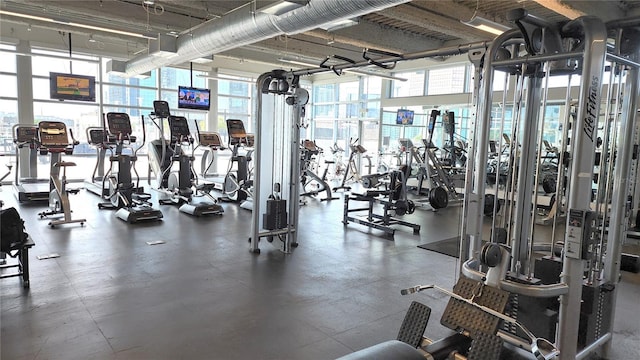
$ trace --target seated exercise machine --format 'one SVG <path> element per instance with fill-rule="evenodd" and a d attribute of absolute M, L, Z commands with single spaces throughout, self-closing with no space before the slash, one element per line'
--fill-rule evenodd
<path fill-rule="evenodd" d="M 16 157 L 14 188 L 16 197 L 19 202 L 33 202 L 48 201 L 50 192 L 53 190 L 51 182 L 47 179 L 37 179 L 37 172 L 38 150 L 38 127 L 33 125 L 24 125 L 18 124 L 13 126 L 12 132 L 13 136 L 13 141 L 15 145 Z M 28 156 L 29 162 L 25 168 L 21 161 L 21 152 L 28 149 Z M 21 177 L 20 173 L 23 172 L 23 166 L 27 173 L 27 177 Z"/>
<path fill-rule="evenodd" d="M 105 159 L 108 148 L 106 145 L 106 141 L 105 132 L 103 127 L 88 127 L 86 130 L 87 141 L 90 146 L 96 150 L 96 163 L 90 179 L 84 180 L 84 185 L 85 189 L 99 196 L 107 196 L 109 193 L 109 188 L 104 187 L 105 183 L 104 181 Z"/>
<path fill-rule="evenodd" d="M 326 197 L 322 198 L 321 201 L 336 199 L 338 197 L 332 197 L 331 188 L 326 181 L 326 177 L 328 170 L 328 166 L 324 171 L 322 178 L 314 170 L 312 164 L 313 161 L 318 161 L 318 156 L 323 150 L 316 145 L 315 141 L 309 140 L 304 140 L 301 149 L 301 161 L 300 165 L 301 169 L 301 178 L 300 183 L 302 187 L 302 191 L 301 196 L 316 196 L 322 192 L 326 192 Z"/>
<path fill-rule="evenodd" d="M 133 134 L 129 114 L 110 112 L 106 115 L 103 132 L 106 136 L 101 146 L 111 152 L 109 169 L 103 177 L 101 188 L 108 189 L 107 194 L 102 197 L 109 202 L 97 204 L 100 209 L 107 209 L 116 210 L 116 217 L 129 223 L 134 223 L 147 220 L 159 220 L 163 218 L 162 212 L 152 207 L 149 201 L 151 195 L 145 194 L 139 184 L 139 176 L 135 167 L 137 159 L 137 152 L 145 145 L 145 135 L 144 117 L 141 118 L 142 124 L 143 140 L 141 145 L 134 149 L 133 145 L 137 139 Z M 133 182 L 132 173 L 136 175 L 136 183 Z M 132 154 L 124 154 L 126 149 L 130 150 Z"/>
<path fill-rule="evenodd" d="M 251 210 L 252 206 L 251 190 L 253 185 L 252 172 L 249 165 L 252 159 L 254 140 L 254 135 L 246 133 L 243 120 L 231 119 L 226 120 L 229 137 L 229 143 L 232 153 L 227 172 L 225 176 L 223 190 L 225 197 L 221 198 L 224 201 L 231 201 L 240 202 L 242 207 Z M 244 148 L 245 154 L 240 153 L 240 148 Z"/>
<path fill-rule="evenodd" d="M 68 194 L 78 194 L 78 189 L 67 189 L 66 168 L 70 166 L 77 166 L 72 162 L 66 162 L 61 160 L 61 154 L 72 155 L 74 148 L 79 142 L 74 139 L 73 134 L 71 130 L 67 131 L 67 127 L 63 122 L 51 121 L 41 121 L 38 125 L 38 138 L 39 144 L 38 149 L 41 155 L 45 155 L 50 154 L 50 180 L 54 187 L 49 196 L 49 202 L 50 210 L 39 213 L 41 219 L 52 215 L 63 214 L 63 218 L 58 220 L 51 220 L 48 225 L 53 228 L 57 225 L 73 223 L 79 223 L 83 226 L 87 219 L 72 219 L 69 199 Z M 62 175 L 60 178 L 60 168 L 62 168 Z"/>
<path fill-rule="evenodd" d="M 351 222 L 367 226 L 375 229 L 382 230 L 386 235 L 393 236 L 395 232 L 395 228 L 390 225 L 402 225 L 413 229 L 413 234 L 418 234 L 420 230 L 420 225 L 401 220 L 393 216 L 402 216 L 406 214 L 412 214 L 416 208 L 415 203 L 407 198 L 406 180 L 409 168 L 403 165 L 400 169 L 391 171 L 385 174 L 380 174 L 374 179 L 367 176 L 367 181 L 363 181 L 363 185 L 374 187 L 379 184 L 378 179 L 388 177 L 389 179 L 387 188 L 383 190 L 368 190 L 363 194 L 352 194 L 344 196 L 344 201 L 343 224 L 346 225 Z M 360 208 L 349 208 L 350 201 L 366 202 L 369 206 Z M 382 205 L 383 210 L 382 214 L 376 214 L 375 209 L 377 205 Z M 359 216 L 349 215 L 353 213 L 366 212 L 367 216 Z"/>
<path fill-rule="evenodd" d="M 168 102 L 159 100 L 154 102 L 154 112 L 151 118 L 160 131 L 161 139 L 150 142 L 149 151 L 149 165 L 156 177 L 160 196 L 159 203 L 180 205 L 179 211 L 195 216 L 223 214 L 224 210 L 210 194 L 214 187 L 211 183 L 199 184 L 197 176 L 193 167 L 195 147 L 193 137 L 190 132 L 187 119 L 183 117 L 170 115 Z M 170 131 L 170 141 L 164 138 L 162 119 L 167 119 Z M 212 202 L 194 202 L 194 197 L 202 197 L 207 196 Z M 173 164 L 178 163 L 178 171 L 172 171 Z M 191 148 L 191 154 L 187 153 L 185 149 Z"/>
<path fill-rule="evenodd" d="M 451 291 L 435 285 L 421 285 L 401 290 L 401 295 L 408 295 L 430 289 L 434 289 L 450 297 L 441 319 L 441 324 L 455 332 L 451 335 L 435 341 L 423 336 L 431 314 L 429 306 L 413 301 L 403 321 L 397 340 L 387 341 L 339 358 L 339 360 L 394 359 L 417 360 L 421 359 L 446 360 L 450 359 L 471 360 L 493 360 L 513 358 L 526 358 L 526 354 L 518 348 L 528 349 L 535 358 L 540 360 L 555 359 L 559 352 L 555 345 L 545 338 L 537 337 L 524 325 L 508 314 L 507 305 L 514 302 L 512 294 L 500 288 L 496 281 L 504 276 L 509 265 L 509 253 L 498 244 L 488 243 L 483 248 L 481 262 L 489 269 L 485 281 L 477 281 L 461 277 Z M 505 348 L 505 343 L 513 343 L 517 347 Z"/>

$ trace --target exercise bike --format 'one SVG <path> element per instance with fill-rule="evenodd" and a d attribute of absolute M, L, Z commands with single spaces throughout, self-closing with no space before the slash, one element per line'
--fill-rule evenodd
<path fill-rule="evenodd" d="M 302 188 L 301 196 L 316 196 L 322 192 L 326 192 L 326 197 L 321 199 L 321 201 L 336 199 L 338 197 L 332 197 L 331 188 L 325 180 L 328 168 L 325 168 L 322 178 L 313 170 L 312 162 L 318 160 L 317 158 L 322 151 L 313 140 L 304 140 L 301 147 L 301 162 L 300 166 L 301 172 L 301 179 L 300 183 Z"/>
<path fill-rule="evenodd" d="M 159 220 L 163 218 L 162 212 L 152 207 L 149 201 L 151 195 L 144 193 L 139 184 L 139 176 L 135 167 L 137 159 L 137 153 L 144 145 L 146 139 L 145 132 L 144 117 L 142 117 L 142 127 L 143 137 L 142 144 L 134 149 L 133 145 L 137 139 L 133 134 L 129 116 L 125 113 L 110 112 L 106 114 L 106 120 L 103 124 L 103 134 L 107 134 L 101 147 L 109 150 L 113 154 L 109 157 L 110 166 L 103 178 L 101 188 L 108 189 L 107 194 L 102 197 L 109 202 L 98 203 L 99 209 L 107 209 L 116 210 L 116 217 L 129 223 L 134 223 L 146 220 Z M 132 155 L 123 153 L 125 149 L 131 150 Z M 135 185 L 132 178 L 132 172 L 136 175 Z"/>
<path fill-rule="evenodd" d="M 351 180 L 358 181 L 360 180 L 360 175 L 356 161 L 356 156 L 366 153 L 366 149 L 362 145 L 358 144 L 359 139 L 356 138 L 355 140 L 351 140 L 349 145 L 350 149 L 350 154 L 347 166 L 344 173 L 340 186 L 334 187 L 332 191 L 336 191 L 340 189 L 350 190 L 352 187 L 346 185 L 347 182 Z M 371 164 L 371 160 L 369 157 L 368 161 L 369 161 L 368 167 L 370 172 L 372 166 Z"/>
<path fill-rule="evenodd" d="M 51 220 L 48 225 L 53 228 L 57 225 L 73 223 L 80 223 L 81 227 L 86 221 L 86 219 L 72 219 L 69 199 L 68 194 L 78 194 L 78 189 L 67 189 L 66 167 L 77 165 L 72 162 L 61 161 L 61 154 L 72 155 L 75 146 L 79 144 L 75 139 L 70 128 L 68 132 L 66 126 L 63 122 L 51 121 L 41 121 L 38 125 L 38 149 L 41 155 L 51 154 L 50 163 L 50 180 L 54 189 L 50 192 L 49 199 L 50 210 L 39 213 L 41 219 L 52 215 L 63 214 L 63 218 L 59 220 Z M 62 177 L 60 177 L 60 168 L 62 168 Z M 71 141 L 68 140 L 70 135 Z"/>

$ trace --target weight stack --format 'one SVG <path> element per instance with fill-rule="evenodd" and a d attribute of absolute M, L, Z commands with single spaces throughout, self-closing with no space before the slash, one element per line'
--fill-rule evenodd
<path fill-rule="evenodd" d="M 610 284 L 594 285 L 590 285 L 584 284 L 582 291 L 582 299 L 578 337 L 578 347 L 584 347 L 590 344 L 602 336 L 611 325 L 612 299 L 614 286 Z"/>
<path fill-rule="evenodd" d="M 286 208 L 286 200 L 278 200 L 272 199 L 267 201 L 267 209 L 265 214 L 263 214 L 263 225 L 264 229 L 269 230 L 273 230 L 282 229 L 287 227 L 288 219 Z"/>

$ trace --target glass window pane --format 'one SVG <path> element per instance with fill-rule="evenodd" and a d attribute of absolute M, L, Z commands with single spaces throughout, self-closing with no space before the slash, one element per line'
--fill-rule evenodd
<path fill-rule="evenodd" d="M 367 108 L 366 111 L 366 118 L 373 118 L 378 119 L 380 115 L 380 102 L 376 101 L 377 102 L 369 102 L 365 104 Z"/>
<path fill-rule="evenodd" d="M 247 83 L 243 82 L 230 81 L 226 80 L 218 80 L 218 93 L 221 95 L 227 95 L 242 96 L 246 97 L 250 96 L 250 88 L 252 88 L 252 84 Z"/>
<path fill-rule="evenodd" d="M 139 107 L 146 107 L 153 108 L 153 101 L 156 100 L 157 94 L 156 90 L 152 89 L 145 89 L 141 88 L 111 85 L 104 85 L 103 88 L 104 100 L 104 104 L 111 105 L 121 105 Z"/>
<path fill-rule="evenodd" d="M 33 98 L 37 100 L 50 100 L 50 90 L 49 79 L 34 78 L 32 83 L 33 85 Z"/>
<path fill-rule="evenodd" d="M 16 55 L 12 53 L 2 52 L 0 52 L 0 64 L 2 64 L 2 69 L 0 69 L 4 72 L 16 72 Z"/>
<path fill-rule="evenodd" d="M 7 97 L 17 97 L 17 77 L 13 75 L 0 75 L 0 84 L 2 84 L 0 87 L 0 96 Z"/>
<path fill-rule="evenodd" d="M 218 99 L 218 109 L 220 113 L 232 113 L 249 114 L 249 106 L 250 104 L 249 99 L 243 98 L 235 98 L 231 97 L 219 96 Z"/>
<path fill-rule="evenodd" d="M 12 136 L 12 126 L 18 123 L 17 105 L 17 101 L 13 100 L 0 100 L 0 153 L 5 154 L 13 154 L 14 152 Z"/>
<path fill-rule="evenodd" d="M 318 85 L 314 86 L 313 91 L 313 99 L 314 103 L 319 103 L 334 102 L 336 101 L 335 90 L 336 84 L 324 84 L 322 85 Z"/>
<path fill-rule="evenodd" d="M 415 71 L 394 73 L 393 76 L 407 79 L 407 81 L 392 81 L 392 96 L 395 97 L 418 96 L 424 95 L 425 70 L 418 70 L 420 71 Z"/>
<path fill-rule="evenodd" d="M 175 91 L 162 90 L 161 93 L 161 100 L 167 101 L 169 105 L 170 109 L 177 109 L 178 101 L 178 92 L 176 87 Z"/>
<path fill-rule="evenodd" d="M 355 82 L 341 83 L 339 85 L 339 101 L 343 102 L 346 101 L 358 101 L 359 82 Z"/>
<path fill-rule="evenodd" d="M 50 72 L 67 73 L 71 73 L 70 62 L 69 60 L 40 56 L 32 56 L 32 69 L 33 75 L 47 76 L 48 78 Z M 82 61 L 72 60 L 73 70 L 73 74 L 95 76 L 97 77 L 98 69 L 98 64 Z"/>
<path fill-rule="evenodd" d="M 314 116 L 317 118 L 336 118 L 335 105 L 314 105 L 313 108 Z"/>
<path fill-rule="evenodd" d="M 168 68 L 161 68 L 161 88 L 166 89 L 175 89 L 177 93 L 178 86 L 186 86 L 191 87 L 206 88 L 206 79 L 196 75 L 206 75 L 206 73 L 201 71 L 193 71 L 193 73 L 186 69 Z M 176 96 L 176 102 L 177 100 L 177 94 Z"/>
<path fill-rule="evenodd" d="M 464 93 L 465 73 L 466 65 L 439 69 L 429 70 L 427 95 L 449 94 L 460 93 Z"/>
<path fill-rule="evenodd" d="M 363 89 L 364 87 L 364 92 L 362 95 L 362 100 L 367 100 L 380 99 L 382 91 L 382 79 L 378 77 L 365 77 L 363 80 L 364 84 Z"/>
<path fill-rule="evenodd" d="M 339 112 L 338 114 L 338 118 L 342 119 L 353 118 L 358 118 L 359 113 L 358 108 L 359 104 L 357 103 L 353 103 L 355 104 L 339 104 L 338 106 Z"/>
<path fill-rule="evenodd" d="M 507 73 L 500 71 L 494 71 L 493 80 L 493 91 L 503 91 L 505 88 L 505 80 L 507 77 Z"/>

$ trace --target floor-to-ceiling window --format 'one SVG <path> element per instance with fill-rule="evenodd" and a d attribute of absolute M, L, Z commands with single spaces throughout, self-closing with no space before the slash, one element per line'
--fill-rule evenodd
<path fill-rule="evenodd" d="M 75 148 L 74 153 L 77 157 L 76 162 L 78 166 L 67 168 L 67 177 L 71 179 L 79 179 L 90 176 L 87 170 L 93 167 L 93 158 L 88 156 L 95 152 L 88 144 L 85 134 L 87 127 L 101 125 L 101 115 L 98 101 L 90 101 L 56 100 L 51 98 L 50 89 L 50 72 L 91 76 L 96 79 L 96 86 L 99 86 L 100 79 L 99 75 L 99 57 L 78 54 L 73 54 L 73 61 L 65 58 L 66 53 L 44 49 L 33 48 L 31 59 L 32 63 L 33 103 L 34 125 L 44 120 L 51 121 L 59 121 L 65 123 L 68 129 L 79 143 Z M 50 156 L 39 156 L 38 167 L 39 178 L 45 178 L 49 172 L 50 162 Z"/>

